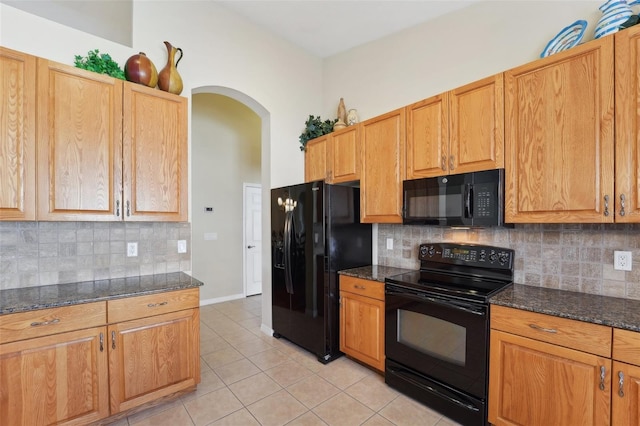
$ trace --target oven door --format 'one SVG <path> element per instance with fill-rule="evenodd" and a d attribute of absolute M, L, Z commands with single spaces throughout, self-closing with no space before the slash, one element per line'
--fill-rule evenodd
<path fill-rule="evenodd" d="M 430 377 L 444 384 L 482 399 L 486 398 L 486 388 L 488 321 L 488 309 L 486 305 L 435 296 L 422 291 L 386 283 L 385 288 L 385 354 L 387 359 L 394 361 L 412 369 L 424 376 Z"/>

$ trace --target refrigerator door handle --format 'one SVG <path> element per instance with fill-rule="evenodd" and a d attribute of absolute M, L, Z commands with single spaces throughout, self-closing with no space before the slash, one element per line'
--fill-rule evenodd
<path fill-rule="evenodd" d="M 285 285 L 288 293 L 293 294 L 292 278 L 291 263 L 291 249 L 292 227 L 292 221 L 291 212 L 286 212 L 285 215 L 284 238 L 284 255 L 285 277 Z"/>

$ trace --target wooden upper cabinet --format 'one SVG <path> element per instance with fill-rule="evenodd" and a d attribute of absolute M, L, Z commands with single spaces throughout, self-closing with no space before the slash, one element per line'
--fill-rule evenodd
<path fill-rule="evenodd" d="M 483 79 L 452 90 L 449 97 L 450 127 L 449 172 L 453 174 L 494 169 L 504 167 L 504 90 L 503 73 Z"/>
<path fill-rule="evenodd" d="M 361 223 L 402 223 L 402 183 L 405 177 L 405 109 L 402 108 L 362 122 L 361 137 L 362 161 L 361 168 Z"/>
<path fill-rule="evenodd" d="M 505 72 L 505 168 L 506 172 L 505 221 L 519 223 L 605 223 L 614 221 L 614 199 L 613 67 L 613 37 L 604 37 Z"/>
<path fill-rule="evenodd" d="M 407 179 L 438 176 L 448 174 L 449 140 L 449 116 L 448 105 L 449 93 L 443 93 L 413 104 L 406 107 L 407 131 L 406 151 L 407 171 Z"/>
<path fill-rule="evenodd" d="M 36 133 L 35 129 L 36 111 L 36 57 L 8 49 L 0 47 L 0 74 L 2 78 L 0 82 L 0 132 L 3 136 L 0 146 L 0 220 L 35 220 L 35 207 L 36 193 L 35 189 L 36 163 Z"/>
<path fill-rule="evenodd" d="M 327 156 L 328 134 L 309 141 L 306 145 L 305 150 L 305 182 L 309 182 L 319 180 L 324 180 L 327 176 Z"/>
<path fill-rule="evenodd" d="M 123 173 L 124 179 L 123 212 L 125 220 L 146 221 L 186 221 L 188 217 L 187 169 L 187 98 L 132 83 L 124 83 L 123 133 Z"/>
<path fill-rule="evenodd" d="M 39 220 L 82 220 L 105 221 L 121 220 L 116 214 L 116 202 L 120 197 L 121 190 L 122 136 L 122 92 L 123 82 L 108 76 L 38 58 L 37 92 L 38 96 L 38 199 L 37 216 Z"/>
<path fill-rule="evenodd" d="M 361 125 L 357 124 L 330 134 L 327 141 L 327 151 L 328 183 L 334 183 L 356 181 L 360 179 L 360 141 L 359 136 Z"/>
<path fill-rule="evenodd" d="M 615 222 L 640 222 L 640 27 L 633 27 L 615 34 L 615 132 L 616 136 L 615 147 Z"/>

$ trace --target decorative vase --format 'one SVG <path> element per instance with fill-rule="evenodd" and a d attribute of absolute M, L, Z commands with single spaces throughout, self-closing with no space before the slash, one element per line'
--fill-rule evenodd
<path fill-rule="evenodd" d="M 337 114 L 338 121 L 343 123 L 346 125 L 347 120 L 347 116 L 345 104 L 343 98 L 340 98 Z"/>
<path fill-rule="evenodd" d="M 124 68 L 124 72 L 126 80 L 153 88 L 156 87 L 158 80 L 158 74 L 156 68 L 150 59 L 146 56 L 144 52 L 139 53 L 130 57 L 125 64 Z"/>
<path fill-rule="evenodd" d="M 358 117 L 357 110 L 355 109 L 351 109 L 348 111 L 347 118 L 347 124 L 350 126 L 355 124 L 358 123 L 359 119 Z"/>
<path fill-rule="evenodd" d="M 168 60 L 166 65 L 160 72 L 158 76 L 158 87 L 164 91 L 179 95 L 183 89 L 183 82 L 177 70 L 177 65 L 183 56 L 183 52 L 181 48 L 177 48 L 171 45 L 168 41 L 164 41 L 168 51 Z M 177 51 L 180 53 L 179 57 L 175 63 L 174 62 Z"/>
<path fill-rule="evenodd" d="M 617 32 L 621 24 L 625 23 L 633 14 L 631 7 L 626 0 L 608 0 L 598 8 L 603 14 L 598 21 L 594 33 L 594 38 L 597 39 L 610 34 Z"/>

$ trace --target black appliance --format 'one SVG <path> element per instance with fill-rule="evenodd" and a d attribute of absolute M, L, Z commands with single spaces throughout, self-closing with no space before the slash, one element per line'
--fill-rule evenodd
<path fill-rule="evenodd" d="M 328 363 L 342 354 L 339 350 L 339 297 L 338 270 L 368 265 L 372 262 L 372 235 L 371 224 L 360 224 L 360 188 L 325 184 L 321 181 L 271 189 L 272 301 L 272 324 L 275 337 L 283 337 L 315 354 L 321 362 Z"/>
<path fill-rule="evenodd" d="M 475 172 L 428 178 L 409 180 L 403 182 L 403 224 L 419 224 L 453 226 L 476 226 L 483 227 L 504 225 L 504 168 L 479 172 Z"/>
<path fill-rule="evenodd" d="M 514 250 L 488 246 L 445 243 L 435 244 L 421 244 L 419 248 L 420 270 L 390 277 L 385 280 L 385 381 L 389 385 L 462 424 L 469 425 L 487 425 L 487 415 L 489 332 L 489 298 L 512 283 Z"/>

